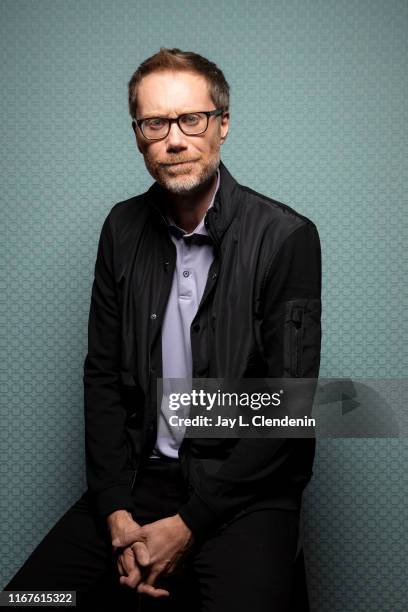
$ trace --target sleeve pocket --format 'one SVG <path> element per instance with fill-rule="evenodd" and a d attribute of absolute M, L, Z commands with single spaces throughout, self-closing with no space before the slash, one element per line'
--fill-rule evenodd
<path fill-rule="evenodd" d="M 283 377 L 317 377 L 319 372 L 320 360 L 321 332 L 321 298 L 299 298 L 285 301 L 283 352 Z"/>

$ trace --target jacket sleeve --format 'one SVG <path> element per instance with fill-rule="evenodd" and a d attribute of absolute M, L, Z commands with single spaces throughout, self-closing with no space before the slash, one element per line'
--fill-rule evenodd
<path fill-rule="evenodd" d="M 272 261 L 266 278 L 264 308 L 261 334 L 264 347 L 264 357 L 267 363 L 267 377 L 274 378 L 296 376 L 317 379 L 320 364 L 321 326 L 321 254 L 319 236 L 314 224 L 308 220 L 287 237 Z M 312 462 L 314 453 L 314 439 L 258 438 L 241 438 L 233 448 L 232 452 L 215 474 L 202 474 L 199 486 L 178 512 L 195 535 L 206 535 L 256 499 L 260 492 L 275 485 L 282 486 L 280 468 L 292 460 L 294 454 L 305 452 L 310 464 L 310 450 L 312 445 Z M 293 355 L 287 349 L 287 337 L 292 314 L 302 311 L 302 340 L 298 357 L 294 364 Z"/>
<path fill-rule="evenodd" d="M 133 509 L 130 483 L 131 471 L 127 465 L 127 446 L 124 426 L 125 422 L 126 412 L 121 400 L 119 385 L 120 341 L 120 317 L 113 273 L 113 248 L 109 214 L 104 222 L 100 235 L 95 266 L 88 323 L 88 349 L 84 364 L 84 373 L 83 378 L 84 390 L 85 443 L 86 475 L 88 488 L 100 516 L 105 516 L 118 509 Z"/>

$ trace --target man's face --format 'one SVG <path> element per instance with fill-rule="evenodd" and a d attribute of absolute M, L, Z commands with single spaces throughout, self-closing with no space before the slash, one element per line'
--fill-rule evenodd
<path fill-rule="evenodd" d="M 192 192 L 214 175 L 220 160 L 220 147 L 228 134 L 229 116 L 227 112 L 223 115 L 209 118 L 207 130 L 201 135 L 185 135 L 174 121 L 166 138 L 158 141 L 150 141 L 144 138 L 137 126 L 133 126 L 139 151 L 143 154 L 147 170 L 156 181 L 172 193 L 185 194 Z M 137 119 L 155 117 L 165 117 L 174 118 L 184 113 L 214 110 L 215 106 L 211 99 L 205 78 L 195 73 L 182 71 L 165 71 L 153 73 L 144 77 L 138 87 Z M 180 162 L 188 162 L 175 165 Z"/>

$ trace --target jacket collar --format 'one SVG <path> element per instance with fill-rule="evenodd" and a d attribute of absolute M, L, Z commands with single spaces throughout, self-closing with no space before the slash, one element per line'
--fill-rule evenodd
<path fill-rule="evenodd" d="M 220 174 L 220 184 L 215 196 L 213 205 L 207 211 L 206 216 L 208 217 L 209 231 L 214 234 L 219 242 L 237 214 L 239 193 L 238 187 L 239 185 L 230 173 L 222 161 L 220 160 L 219 166 Z M 159 220 L 163 225 L 167 227 L 167 222 L 161 206 L 165 193 L 164 189 L 156 180 L 151 186 L 146 193 L 150 208 L 156 220 Z"/>

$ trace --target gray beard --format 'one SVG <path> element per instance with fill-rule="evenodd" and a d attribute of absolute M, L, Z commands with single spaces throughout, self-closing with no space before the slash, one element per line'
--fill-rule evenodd
<path fill-rule="evenodd" d="M 178 180 L 176 177 L 173 179 L 166 179 L 161 183 L 164 188 L 171 193 L 181 195 L 190 193 L 199 187 L 214 175 L 219 165 L 220 157 L 218 156 L 212 160 L 205 170 L 204 174 L 200 174 L 199 176 L 184 176 Z"/>

